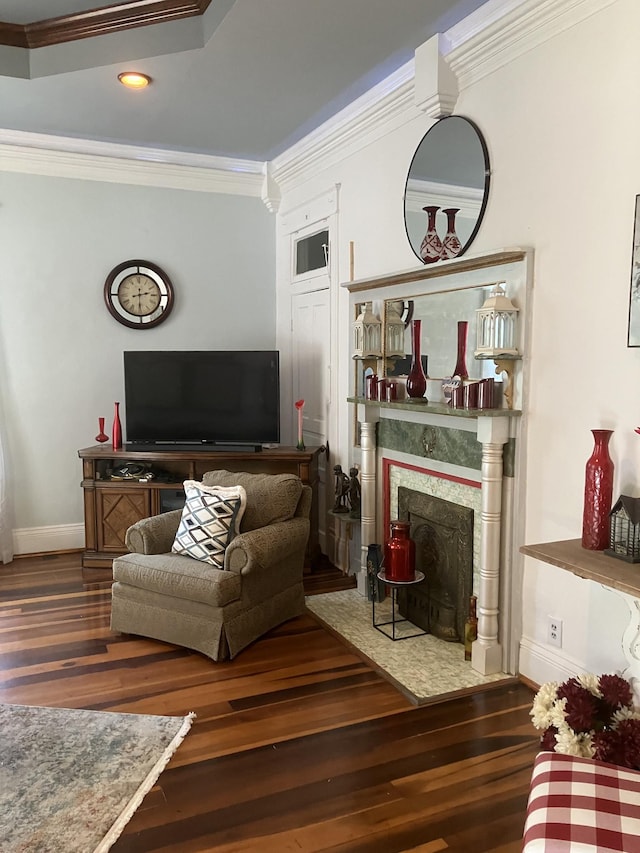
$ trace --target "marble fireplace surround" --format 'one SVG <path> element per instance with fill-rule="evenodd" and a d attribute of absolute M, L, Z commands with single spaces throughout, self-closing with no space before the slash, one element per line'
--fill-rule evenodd
<path fill-rule="evenodd" d="M 383 541 L 398 500 L 391 485 L 396 471 L 412 472 L 410 478 L 423 478 L 418 488 L 431 495 L 434 481 L 463 484 L 479 493 L 480 515 L 474 521 L 474 534 L 479 540 L 474 562 L 474 592 L 478 597 L 478 638 L 472 647 L 472 667 L 485 676 L 500 672 L 516 674 L 521 630 L 521 590 L 522 558 L 519 552 L 524 523 L 524 403 L 527 388 L 526 343 L 530 315 L 526 309 L 532 274 L 531 250 L 515 249 L 445 262 L 430 268 L 344 284 L 350 292 L 354 319 L 359 303 L 372 300 L 379 313 L 385 298 L 409 299 L 415 295 L 473 286 L 498 280 L 505 281 L 507 293 L 521 310 L 518 346 L 523 358 L 515 378 L 514 409 L 452 410 L 445 406 L 411 401 L 377 402 L 350 395 L 349 400 L 355 407 L 359 443 L 354 447 L 353 458 L 360 466 L 361 494 L 361 561 L 357 587 L 365 589 L 367 545 Z"/>

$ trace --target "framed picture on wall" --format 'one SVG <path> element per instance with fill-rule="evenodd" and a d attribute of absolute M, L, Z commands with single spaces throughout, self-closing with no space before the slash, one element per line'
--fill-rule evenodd
<path fill-rule="evenodd" d="M 636 195 L 635 203 L 634 227 L 631 272 L 628 336 L 628 347 L 640 347 L 640 195 Z"/>

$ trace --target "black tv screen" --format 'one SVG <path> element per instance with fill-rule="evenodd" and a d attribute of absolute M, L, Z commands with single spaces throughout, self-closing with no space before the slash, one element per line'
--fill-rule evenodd
<path fill-rule="evenodd" d="M 275 351 L 139 351 L 124 353 L 126 443 L 128 447 L 144 445 L 165 446 L 169 449 L 178 445 L 200 446 L 227 445 L 258 445 L 279 442 L 279 353 Z"/>

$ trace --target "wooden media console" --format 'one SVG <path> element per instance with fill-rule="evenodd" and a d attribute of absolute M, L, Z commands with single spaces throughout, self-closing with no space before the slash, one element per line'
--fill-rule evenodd
<path fill-rule="evenodd" d="M 181 507 L 184 501 L 183 482 L 187 479 L 201 480 L 206 471 L 221 469 L 240 472 L 277 474 L 282 473 L 296 473 L 303 483 L 312 487 L 311 531 L 307 553 L 308 568 L 319 553 L 317 503 L 318 459 L 323 447 L 311 447 L 301 451 L 293 447 L 277 447 L 254 452 L 241 451 L 179 450 L 114 451 L 110 443 L 78 450 L 83 466 L 85 545 L 81 564 L 87 568 L 110 568 L 114 557 L 126 553 L 125 536 L 127 529 L 140 519 Z M 116 470 L 127 464 L 144 466 L 145 471 L 132 479 L 121 479 Z M 148 480 L 143 476 L 149 472 L 155 475 Z"/>

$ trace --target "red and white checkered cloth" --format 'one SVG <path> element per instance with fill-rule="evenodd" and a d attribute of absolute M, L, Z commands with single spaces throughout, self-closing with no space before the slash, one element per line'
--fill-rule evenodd
<path fill-rule="evenodd" d="M 550 752 L 541 752 L 535 757 L 523 839 L 523 853 L 624 853 L 640 853 L 640 772 L 591 759 L 581 758 Z"/>

